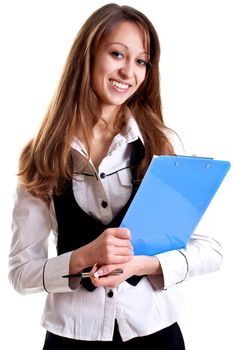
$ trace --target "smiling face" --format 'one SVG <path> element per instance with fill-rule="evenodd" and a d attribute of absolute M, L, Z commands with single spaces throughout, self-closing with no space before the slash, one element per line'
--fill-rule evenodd
<path fill-rule="evenodd" d="M 118 109 L 128 98 L 134 94 L 144 80 L 146 73 L 146 67 L 149 60 L 148 54 L 144 45 L 145 42 L 143 33 L 136 24 L 129 22 L 122 22 L 111 31 L 101 42 L 94 52 L 94 59 L 92 75 L 92 84 L 95 91 L 100 100 L 102 107 L 102 111 L 106 108 Z"/>

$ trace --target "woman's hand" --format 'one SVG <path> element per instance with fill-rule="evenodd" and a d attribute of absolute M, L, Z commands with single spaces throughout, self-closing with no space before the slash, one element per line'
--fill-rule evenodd
<path fill-rule="evenodd" d="M 124 264 L 114 264 L 99 266 L 96 263 L 93 267 L 90 273 L 90 277 L 93 284 L 97 287 L 103 286 L 105 287 L 114 288 L 127 279 L 132 276 L 135 275 L 139 276 L 144 275 L 162 275 L 162 270 L 158 258 L 154 256 L 134 256 L 130 261 Z M 117 275 L 111 275 L 111 272 L 116 269 L 122 269 L 123 272 Z"/>
<path fill-rule="evenodd" d="M 123 228 L 107 228 L 101 235 L 91 242 L 84 246 L 72 252 L 70 263 L 70 273 L 76 273 L 80 271 L 86 267 L 96 264 L 99 266 L 121 264 L 127 263 L 133 256 L 133 249 L 130 241 L 131 237 L 129 229 Z"/>
<path fill-rule="evenodd" d="M 132 258 L 133 254 L 133 249 L 130 241 L 131 237 L 129 229 L 123 228 L 109 228 L 104 231 L 98 238 L 93 241 L 89 243 L 88 247 L 93 258 L 94 262 L 98 264 L 98 266 L 112 264 L 122 264 L 128 262 Z"/>

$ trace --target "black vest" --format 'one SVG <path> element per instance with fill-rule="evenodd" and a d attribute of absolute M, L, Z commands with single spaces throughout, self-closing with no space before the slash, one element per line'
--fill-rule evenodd
<path fill-rule="evenodd" d="M 70 181 L 66 184 L 64 192 L 60 195 L 53 195 L 53 199 L 56 216 L 58 227 L 57 251 L 58 255 L 74 250 L 82 246 L 87 244 L 98 237 L 106 228 L 115 227 L 119 227 L 120 224 L 137 190 L 139 185 L 134 182 L 136 169 L 138 164 L 144 155 L 144 147 L 141 141 L 138 138 L 133 144 L 130 161 L 130 166 L 132 173 L 132 179 L 133 189 L 130 197 L 128 201 L 118 214 L 114 217 L 112 221 L 106 225 L 87 214 L 78 204 L 75 199 L 72 186 L 72 181 Z M 89 279 L 82 279 L 81 284 L 90 291 L 95 288 Z M 133 276 L 127 280 L 131 284 L 136 285 L 142 277 L 140 276 Z M 107 205 L 104 201 L 103 205 Z M 84 270 L 90 270 L 90 268 Z"/>

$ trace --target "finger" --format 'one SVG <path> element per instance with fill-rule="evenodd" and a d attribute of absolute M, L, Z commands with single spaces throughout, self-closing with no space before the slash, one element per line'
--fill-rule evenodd
<path fill-rule="evenodd" d="M 133 255 L 132 254 L 124 255 L 116 255 L 116 253 L 114 253 L 114 254 L 110 256 L 110 258 L 106 260 L 107 261 L 103 263 L 106 264 L 120 264 L 118 265 L 123 264 L 129 262 L 133 257 Z"/>
<path fill-rule="evenodd" d="M 118 275 L 123 273 L 122 265 L 110 264 L 108 265 L 104 265 L 98 268 L 95 266 L 92 270 L 91 272 L 94 277 L 97 278 L 101 277 L 101 276 L 105 277 L 109 276 L 113 276 Z"/>
<path fill-rule="evenodd" d="M 108 274 L 101 274 L 104 273 L 104 272 L 101 267 L 100 271 L 100 275 L 98 277 L 92 276 L 91 277 L 92 283 L 97 287 L 103 286 L 111 288 L 113 288 L 119 285 L 119 283 L 123 281 L 124 279 L 123 274 L 123 270 L 119 271 L 122 273 L 115 274 L 111 274 L 111 272 Z"/>
<path fill-rule="evenodd" d="M 114 255 L 119 256 L 133 256 L 134 254 L 133 247 L 131 246 L 127 247 L 123 246 L 114 246 Z"/>
<path fill-rule="evenodd" d="M 94 274 L 98 269 L 98 265 L 99 264 L 95 263 L 92 268 L 90 272 L 92 274 Z"/>
<path fill-rule="evenodd" d="M 117 238 L 124 240 L 130 240 L 131 238 L 131 234 L 129 229 L 127 228 L 116 228 L 112 229 L 112 235 Z"/>
<path fill-rule="evenodd" d="M 101 269 L 99 269 L 96 271 L 95 271 L 93 275 L 95 278 L 99 278 L 99 277 L 104 275 L 104 273 L 103 269 L 99 268 Z"/>

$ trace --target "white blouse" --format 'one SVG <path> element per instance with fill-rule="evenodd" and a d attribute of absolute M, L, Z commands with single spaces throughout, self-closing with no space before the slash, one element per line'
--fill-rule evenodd
<path fill-rule="evenodd" d="M 9 278 L 16 291 L 22 294 L 48 291 L 41 323 L 46 330 L 61 336 L 84 340 L 98 340 L 107 341 L 112 340 L 115 319 L 117 319 L 121 336 L 124 342 L 134 337 L 148 335 L 170 325 L 178 320 L 183 310 L 183 303 L 179 287 L 180 283 L 194 276 L 219 270 L 222 260 L 222 252 L 220 244 L 214 239 L 209 236 L 208 227 L 199 224 L 185 249 L 166 252 L 157 255 L 163 271 L 164 285 L 154 276 L 143 277 L 137 285 L 133 286 L 126 282 L 121 283 L 117 288 L 113 289 L 113 296 L 108 296 L 108 288 L 100 287 L 90 292 L 79 285 L 74 290 L 69 287 L 68 280 L 61 277 L 69 273 L 70 252 L 58 256 L 50 254 L 49 245 L 49 236 L 53 236 L 55 246 L 57 237 L 57 224 L 53 204 L 49 208 L 43 201 L 31 195 L 17 183 L 12 222 L 12 237 L 11 250 L 9 256 Z M 101 163 L 97 171 L 90 161 L 88 170 L 96 175 L 92 177 L 79 174 L 86 152 L 84 146 L 75 138 L 72 145 L 72 153 L 74 164 L 74 172 L 73 189 L 76 200 L 85 212 L 106 224 L 110 222 L 126 203 L 132 191 L 131 174 L 128 168 L 132 142 L 142 137 L 134 117 L 129 117 L 127 124 L 127 135 L 118 134 L 114 139 L 108 153 Z M 183 149 L 175 134 L 169 132 L 169 136 L 173 144 L 176 154 L 183 154 Z M 103 200 L 111 204 L 104 208 L 101 204 Z M 120 172 L 116 170 L 126 168 Z"/>

